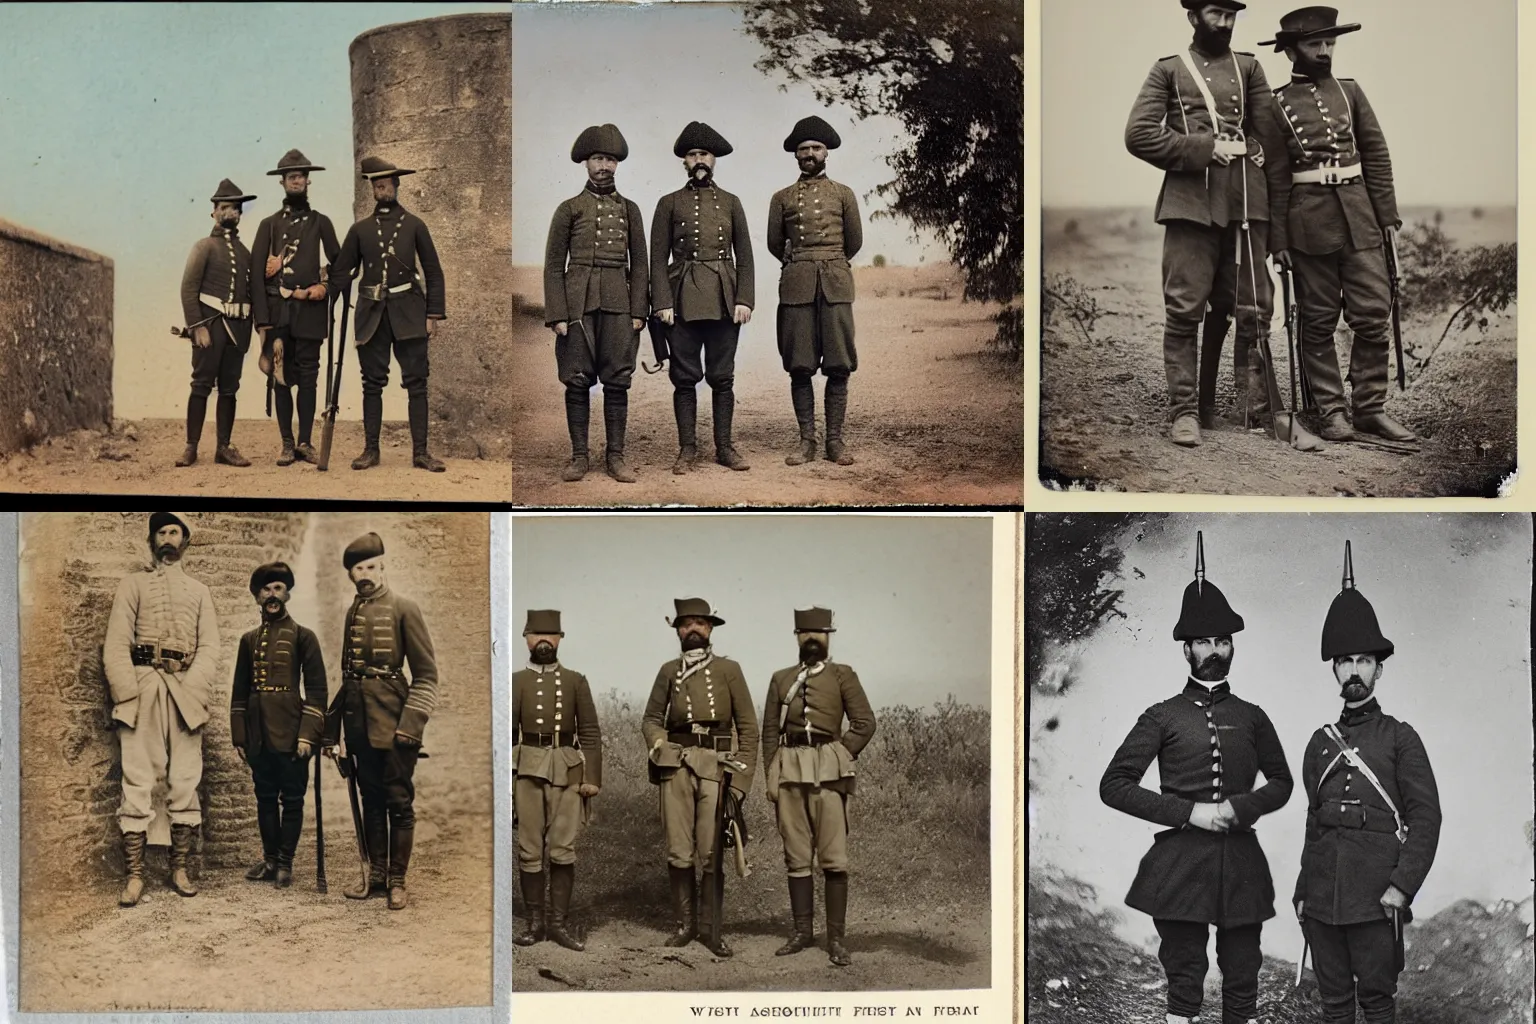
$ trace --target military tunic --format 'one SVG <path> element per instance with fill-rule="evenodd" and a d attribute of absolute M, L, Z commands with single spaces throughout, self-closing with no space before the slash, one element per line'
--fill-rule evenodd
<path fill-rule="evenodd" d="M 254 322 L 259 327 L 271 327 L 283 332 L 286 337 L 311 341 L 323 341 L 329 332 L 326 314 L 328 306 L 325 300 L 298 300 L 282 293 L 328 283 L 328 275 L 321 262 L 323 252 L 325 264 L 335 263 L 339 247 L 333 224 L 327 216 L 312 209 L 307 202 L 293 203 L 285 201 L 282 209 L 260 222 L 254 239 L 252 252 L 260 273 L 251 280 L 250 300 Z M 268 256 L 277 256 L 283 264 L 271 278 L 264 275 Z"/>
<path fill-rule="evenodd" d="M 245 354 L 249 346 L 252 324 L 250 313 L 250 283 L 251 253 L 239 239 L 237 228 L 215 227 L 209 235 L 196 243 L 190 252 L 181 282 L 180 297 L 186 325 L 201 323 L 208 329 L 211 343 L 207 349 L 192 345 L 192 394 L 206 398 L 217 384 L 220 395 L 235 395 L 238 390 Z"/>
<path fill-rule="evenodd" d="M 602 785 L 602 753 L 601 730 L 587 677 L 558 664 L 525 668 L 513 674 L 513 727 L 517 734 L 512 756 L 514 770 L 519 870 L 538 873 L 547 848 L 550 864 L 575 864 L 575 844 L 586 818 L 580 785 Z"/>
<path fill-rule="evenodd" d="M 857 370 L 852 304 L 856 295 L 850 261 L 863 247 L 862 221 L 854 190 L 821 174 L 806 177 L 772 195 L 768 217 L 767 248 L 781 263 L 777 333 L 782 362 L 787 373 L 809 376 L 819 369 L 827 376 L 846 375 Z"/>

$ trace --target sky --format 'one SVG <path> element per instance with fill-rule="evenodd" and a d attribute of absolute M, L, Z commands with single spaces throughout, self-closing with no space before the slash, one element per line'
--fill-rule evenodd
<path fill-rule="evenodd" d="M 664 621 L 674 615 L 674 598 L 703 597 L 727 623 L 712 634 L 716 653 L 740 661 L 759 711 L 772 672 L 797 662 L 792 611 L 816 605 L 834 610 L 831 658 L 854 667 L 874 707 L 928 706 L 951 694 L 961 703 L 990 707 L 992 521 L 975 517 L 648 515 L 520 517 L 513 521 L 511 555 L 514 644 L 520 644 L 528 608 L 562 611 L 561 662 L 586 675 L 598 695 L 615 690 L 643 705 L 662 663 L 679 655 L 676 635 Z M 519 668 L 527 661 L 521 649 L 513 659 Z"/>
<path fill-rule="evenodd" d="M 871 219 L 870 213 L 882 203 L 865 195 L 894 176 L 883 158 L 904 144 L 905 131 L 897 119 L 881 116 L 859 122 L 846 106 L 823 107 L 807 85 L 791 85 L 780 75 L 768 76 L 752 67 L 764 50 L 744 32 L 740 8 L 726 4 L 600 5 L 594 4 L 522 4 L 514 8 L 513 55 L 514 111 L 514 260 L 519 264 L 541 264 L 551 216 L 559 203 L 580 191 L 586 179 L 584 169 L 570 160 L 571 146 L 586 126 L 613 122 L 625 136 L 631 155 L 617 168 L 616 187 L 640 206 L 648 234 L 657 199 L 683 186 L 685 177 L 672 147 L 681 130 L 693 119 L 712 125 L 735 149 L 716 164 L 717 184 L 740 197 L 751 229 L 761 295 L 774 263 L 766 251 L 766 215 L 772 193 L 796 180 L 799 169 L 781 143 L 800 118 L 815 114 L 836 128 L 843 144 L 828 155 L 827 175 L 853 188 L 864 216 L 864 247 L 854 263 L 867 264 L 878 253 L 895 265 L 948 258 L 941 245 L 911 242 L 912 229 L 904 221 Z"/>
<path fill-rule="evenodd" d="M 184 321 L 178 296 L 181 275 L 190 247 L 212 229 L 210 197 L 225 176 L 257 200 L 248 204 L 239 230 L 248 246 L 261 219 L 280 208 L 282 193 L 278 179 L 266 174 L 291 147 L 328 169 L 311 176 L 311 204 L 331 218 L 341 239 L 352 222 L 354 175 L 349 45 L 361 32 L 387 24 L 465 12 L 506 10 L 505 3 L 442 3 L 41 4 L 7 3 L 0 9 L 0 217 L 104 255 L 115 261 L 115 414 L 121 418 L 182 415 L 190 376 L 189 344 L 168 332 Z M 241 417 L 262 416 L 262 377 L 248 352 L 242 382 Z M 360 384 L 354 359 L 348 354 L 340 418 L 360 418 Z M 405 392 L 392 385 L 385 393 L 385 418 L 405 419 Z"/>
<path fill-rule="evenodd" d="M 1341 23 L 1361 23 L 1363 30 L 1341 37 L 1334 58 L 1338 75 L 1358 79 L 1381 123 L 1392 154 L 1400 205 L 1514 205 L 1517 193 L 1517 69 L 1516 0 L 1469 0 L 1452 6 L 1433 0 L 1350 0 L 1338 5 Z M 1132 157 L 1124 147 L 1124 127 L 1133 103 L 1154 62 L 1187 47 L 1193 35 L 1183 10 L 1170 0 L 1095 0 L 1043 0 L 1041 14 L 1041 121 L 1042 201 L 1044 206 L 1152 206 L 1162 182 L 1162 172 Z M 1272 37 L 1282 15 L 1299 5 L 1292 0 L 1251 0 L 1235 24 L 1234 49 L 1258 54 L 1271 87 L 1289 80 L 1290 66 L 1284 55 L 1256 45 Z"/>
<path fill-rule="evenodd" d="M 1054 864 L 1096 886 L 1102 906 L 1121 912 L 1125 937 L 1138 942 L 1155 937 L 1151 920 L 1122 902 L 1158 827 L 1113 810 L 1101 803 L 1097 786 L 1106 766 L 1143 709 L 1179 693 L 1189 670 L 1180 645 L 1170 638 L 1184 589 L 1192 579 L 1196 529 L 1203 531 L 1208 580 L 1218 585 L 1247 626 L 1234 637 L 1233 692 L 1263 708 L 1275 725 L 1297 784 L 1287 805 L 1255 825 L 1274 879 L 1279 917 L 1263 928 L 1264 950 L 1294 960 L 1301 934 L 1286 906 L 1298 873 L 1306 804 L 1300 783 L 1300 753 L 1314 730 L 1336 719 L 1342 704 L 1330 666 L 1320 660 L 1321 627 L 1330 603 L 1339 590 L 1344 542 L 1351 539 L 1357 587 L 1375 608 L 1383 632 L 1396 646 L 1375 692 L 1384 712 L 1412 725 L 1423 739 L 1439 788 L 1443 820 L 1435 863 L 1414 902 L 1415 915 L 1427 918 L 1460 898 L 1520 900 L 1531 894 L 1531 854 L 1523 831 L 1532 807 L 1530 630 L 1532 533 L 1529 516 L 1465 514 L 1210 515 L 1177 516 L 1165 536 L 1129 546 L 1123 572 L 1125 620 L 1114 620 L 1081 649 L 1074 686 L 1065 697 L 1033 698 L 1030 713 L 1031 777 L 1037 786 L 1029 807 L 1031 862 Z M 1141 784 L 1157 790 L 1155 764 Z M 1060 727 L 1045 732 L 1040 724 L 1055 715 Z"/>

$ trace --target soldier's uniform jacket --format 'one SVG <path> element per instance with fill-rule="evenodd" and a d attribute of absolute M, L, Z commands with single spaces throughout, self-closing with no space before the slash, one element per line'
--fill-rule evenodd
<path fill-rule="evenodd" d="M 850 187 L 827 178 L 825 173 L 802 179 L 772 195 L 769 208 L 767 247 L 782 265 L 778 298 L 781 304 L 798 305 L 813 303 L 819 293 L 827 303 L 852 303 L 855 297 L 854 280 L 849 260 L 862 248 L 862 223 L 856 196 Z"/>
<path fill-rule="evenodd" d="M 1221 227 L 1244 220 L 1245 194 L 1248 220 L 1269 220 L 1271 193 L 1286 186 L 1282 145 L 1273 116 L 1272 95 L 1260 63 L 1253 54 L 1233 51 L 1215 58 L 1192 46 L 1188 52 L 1218 108 L 1213 117 L 1195 80 L 1179 54 L 1155 62 L 1133 106 L 1124 135 L 1129 153 L 1166 172 L 1154 216 L 1159 224 L 1177 220 Z M 1224 166 L 1212 164 L 1218 120 L 1228 135 L 1240 130 L 1247 143 L 1248 156 Z"/>
<path fill-rule="evenodd" d="M 547 325 L 574 320 L 590 312 L 599 311 L 645 319 L 649 311 L 649 277 L 643 219 L 638 205 L 615 191 L 602 196 L 585 187 L 581 193 L 561 203 L 553 216 L 547 241 L 544 268 L 544 287 Z"/>
<path fill-rule="evenodd" d="M 209 587 L 187 575 L 178 563 L 169 563 L 125 577 L 119 585 L 109 618 L 103 649 L 103 663 L 113 705 L 112 718 L 130 728 L 136 727 L 139 694 L 155 674 L 160 674 L 187 729 L 196 730 L 207 721 L 212 682 L 219 669 L 219 636 L 214 604 Z M 162 666 L 135 663 L 136 647 L 141 654 L 152 648 L 158 656 L 180 654 L 180 671 L 164 671 Z"/>
<path fill-rule="evenodd" d="M 394 340 L 404 341 L 427 338 L 427 319 L 445 319 L 445 285 L 442 267 L 427 224 L 396 202 L 380 203 L 372 215 L 351 226 L 332 269 L 334 278 L 343 285 L 358 271 L 359 275 L 354 314 L 354 340 L 359 346 L 371 340 L 386 315 Z"/>
<path fill-rule="evenodd" d="M 425 727 L 436 706 L 438 679 L 432 640 L 417 603 L 383 586 L 370 597 L 356 596 L 346 617 L 342 662 L 342 683 L 327 715 L 325 744 L 335 745 L 344 722 L 348 735 L 363 738 L 375 749 L 391 749 L 396 732 L 421 742 Z M 408 663 L 410 671 L 409 682 L 402 670 Z"/>
<path fill-rule="evenodd" d="M 1261 922 L 1274 916 L 1274 890 L 1267 862 L 1252 826 L 1260 816 L 1277 810 L 1288 801 L 1294 784 L 1278 736 L 1264 710 L 1235 696 L 1222 683 L 1210 690 L 1190 680 L 1181 694 L 1146 709 L 1117 751 L 1100 782 L 1102 802 L 1125 813 L 1166 826 L 1143 859 L 1125 902 L 1157 919 L 1192 921 L 1235 927 Z M 1239 820 L 1227 833 L 1212 832 L 1187 824 L 1195 804 L 1229 801 Z M 1139 785 L 1152 761 L 1158 761 L 1161 791 L 1156 793 Z M 1267 781 L 1257 791 L 1253 787 L 1259 770 Z"/>
<path fill-rule="evenodd" d="M 652 221 L 650 283 L 652 289 L 651 306 L 656 310 L 673 308 L 680 320 L 711 320 L 732 318 L 735 305 L 755 306 L 754 266 L 747 219 L 738 197 L 712 184 L 701 188 L 691 184 L 660 199 Z"/>
<path fill-rule="evenodd" d="M 185 322 L 189 326 L 217 315 L 221 319 L 205 325 L 213 332 L 220 322 L 227 327 L 231 338 L 242 352 L 248 347 L 251 335 L 250 300 L 251 253 L 239 238 L 237 230 L 215 227 L 208 237 L 199 240 L 190 252 L 181 283 L 180 296 Z"/>
<path fill-rule="evenodd" d="M 684 765 L 702 779 L 718 781 L 718 755 L 734 750 L 737 759 L 748 766 L 746 774 L 733 776 L 732 787 L 748 793 L 757 765 L 759 730 L 747 683 L 738 662 L 713 654 L 689 673 L 682 658 L 670 660 L 660 668 L 643 715 L 642 730 L 649 748 L 659 739 L 669 741 L 650 755 L 652 765 L 664 779 Z M 706 745 L 687 745 L 695 727 L 708 729 Z"/>
<path fill-rule="evenodd" d="M 324 339 L 330 331 L 327 319 L 328 302 L 311 300 L 294 301 L 283 298 L 279 288 L 294 290 L 328 283 L 328 273 L 321 267 L 322 250 L 327 265 L 335 262 L 339 249 L 336 233 L 329 217 L 307 206 L 297 207 L 285 206 L 260 222 L 252 244 L 251 256 L 256 271 L 250 275 L 250 300 L 254 324 L 288 329 L 294 337 L 310 340 Z M 286 265 L 273 277 L 265 278 L 266 261 L 269 255 L 287 259 Z"/>
<path fill-rule="evenodd" d="M 539 669 L 527 668 L 512 674 L 513 726 L 517 736 L 512 756 L 514 775 L 539 779 L 557 786 L 602 785 L 602 745 L 596 710 L 587 678 L 557 663 Z"/>
<path fill-rule="evenodd" d="M 774 794 L 780 783 L 801 783 L 851 794 L 855 786 L 854 761 L 873 736 L 877 727 L 874 714 L 856 672 L 850 667 L 829 660 L 810 670 L 798 665 L 775 672 L 770 681 L 763 711 L 762 741 L 767 791 Z M 806 672 L 804 686 L 796 686 L 802 672 Z M 848 724 L 847 732 L 842 729 L 845 716 Z"/>
<path fill-rule="evenodd" d="M 1339 755 L 1339 747 L 1320 728 L 1310 738 L 1303 761 L 1303 785 L 1309 801 L 1302 864 L 1292 902 L 1305 900 L 1304 914 L 1325 924 L 1342 926 L 1385 919 L 1379 899 L 1392 884 L 1411 899 L 1423 884 L 1436 854 L 1441 818 L 1436 780 L 1420 737 L 1411 726 L 1383 713 L 1375 699 L 1357 709 L 1345 709 L 1337 730 L 1375 774 L 1408 826 L 1406 843 L 1397 841 L 1395 816 L 1374 786 Z"/>
<path fill-rule="evenodd" d="M 264 622 L 241 637 L 231 693 L 230 732 L 233 745 L 244 747 L 252 758 L 262 750 L 293 754 L 300 739 L 318 747 L 324 730 L 327 688 L 324 660 L 316 634 L 285 614 L 278 622 Z"/>
<path fill-rule="evenodd" d="M 1324 255 L 1344 248 L 1367 249 L 1383 245 L 1382 228 L 1399 223 L 1390 155 L 1382 128 L 1361 87 L 1352 79 L 1293 77 L 1292 81 L 1274 91 L 1272 106 L 1281 129 L 1288 159 L 1285 186 L 1272 193 L 1271 249 L 1291 248 L 1310 255 Z M 1357 165 L 1364 176 L 1341 184 L 1291 183 L 1290 174 L 1332 166 L 1349 168 Z"/>

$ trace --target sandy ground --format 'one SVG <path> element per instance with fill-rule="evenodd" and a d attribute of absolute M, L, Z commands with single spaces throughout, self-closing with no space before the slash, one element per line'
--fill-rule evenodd
<path fill-rule="evenodd" d="M 512 476 L 508 464 L 489 460 L 443 458 L 448 471 L 437 475 L 411 467 L 411 439 L 406 424 L 385 422 L 381 437 L 381 465 L 364 472 L 351 471 L 350 463 L 363 449 L 362 422 L 337 422 L 330 467 L 326 474 L 303 462 L 285 468 L 274 465 L 281 446 L 275 427 L 264 421 L 237 421 L 232 441 L 253 465 L 239 468 L 215 464 L 211 411 L 195 467 L 179 468 L 174 465 L 185 444 L 185 423 L 178 420 L 118 421 L 111 434 L 81 431 L 49 440 L 27 452 L 0 458 L 0 491 L 18 493 L 128 494 L 311 499 L 502 503 L 509 500 Z"/>
<path fill-rule="evenodd" d="M 520 417 L 514 424 L 514 502 L 531 505 L 687 504 L 699 505 L 924 504 L 1019 504 L 1022 499 L 1022 412 L 1020 367 L 990 354 L 984 343 L 992 334 L 991 307 L 960 302 L 956 272 L 949 267 L 857 269 L 855 315 L 860 367 L 852 376 L 845 438 L 856 463 L 845 468 L 822 460 L 796 468 L 782 461 L 797 446 L 797 428 L 774 336 L 776 278 L 769 269 L 759 270 L 758 292 L 764 299 L 741 336 L 737 357 L 735 443 L 751 471 L 734 472 L 714 464 L 709 389 L 700 384 L 698 433 L 702 460 L 692 474 L 672 475 L 677 439 L 668 377 L 637 370 L 631 393 L 626 456 L 639 481 L 621 486 L 600 470 L 603 432 L 600 391 L 594 391 L 590 444 L 596 456 L 594 472 L 576 485 L 558 479 L 570 453 L 562 390 L 555 375 L 552 333 L 543 326 L 541 268 L 516 267 L 513 388 Z M 822 378 L 817 378 L 818 438 L 824 434 Z M 642 360 L 652 362 L 648 335 L 642 336 Z"/>
<path fill-rule="evenodd" d="M 1417 431 L 1423 440 L 1421 452 L 1406 456 L 1356 445 L 1330 444 L 1322 453 L 1301 453 L 1233 423 L 1204 435 L 1204 446 L 1183 450 L 1167 440 L 1167 390 L 1161 350 L 1163 314 L 1159 288 L 1162 233 L 1146 210 L 1044 211 L 1044 274 L 1067 274 L 1086 287 L 1106 313 L 1088 341 L 1069 323 L 1042 326 L 1040 429 L 1040 476 L 1050 485 L 1147 492 L 1288 495 L 1415 497 L 1494 494 L 1516 460 L 1515 310 L 1493 318 L 1488 333 L 1454 331 L 1423 367 L 1446 321 L 1404 322 L 1404 344 L 1409 353 L 1407 392 L 1399 392 L 1393 379 L 1386 411 Z M 1461 245 L 1513 240 L 1513 217 L 1486 217 L 1475 223 L 1468 211 L 1447 211 L 1446 232 Z M 1275 320 L 1271 336 L 1282 392 L 1289 405 L 1289 368 L 1283 322 Z M 1230 331 L 1218 391 L 1218 405 L 1234 411 Z M 1404 217 L 1409 225 L 1426 213 L 1409 210 Z"/>

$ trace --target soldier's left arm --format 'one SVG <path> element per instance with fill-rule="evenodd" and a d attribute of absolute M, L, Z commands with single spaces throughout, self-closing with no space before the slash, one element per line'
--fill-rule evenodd
<path fill-rule="evenodd" d="M 445 280 L 440 260 L 429 230 L 425 223 L 417 217 L 416 224 L 416 252 L 422 268 L 427 290 L 427 319 L 446 320 L 445 303 Z"/>
<path fill-rule="evenodd" d="M 649 265 L 644 222 L 639 206 L 633 201 L 626 198 L 625 203 L 628 225 L 628 256 L 630 268 L 630 313 L 632 318 L 645 320 L 649 313 Z"/>
<path fill-rule="evenodd" d="M 425 727 L 436 707 L 438 699 L 438 677 L 433 644 L 423 616 L 416 602 L 400 598 L 400 620 L 404 644 L 404 654 L 410 668 L 411 680 L 405 704 L 395 731 L 418 742 L 422 741 Z"/>
<path fill-rule="evenodd" d="M 845 257 L 851 260 L 862 248 L 863 240 L 863 230 L 857 197 L 850 187 L 841 185 L 843 212 L 843 226 Z"/>
<path fill-rule="evenodd" d="M 298 643 L 304 694 L 301 720 L 298 738 L 315 746 L 319 745 L 325 727 L 328 687 L 324 660 L 316 634 L 306 628 L 299 632 Z"/>
<path fill-rule="evenodd" d="M 1423 883 L 1432 865 L 1437 847 L 1442 818 L 1435 776 L 1422 741 L 1416 731 L 1405 723 L 1397 723 L 1395 744 L 1397 788 L 1403 804 L 1400 810 L 1409 829 L 1407 841 L 1401 848 L 1397 864 L 1390 877 L 1390 883 L 1412 899 Z"/>
<path fill-rule="evenodd" d="M 220 638 L 216 612 L 211 591 L 204 586 L 199 602 L 196 643 L 191 667 L 186 671 L 186 681 L 198 692 L 211 693 L 213 681 L 218 672 L 221 658 Z"/>
<path fill-rule="evenodd" d="M 1290 181 L 1289 154 L 1280 122 L 1278 104 L 1260 63 L 1255 59 L 1246 81 L 1246 108 L 1250 113 L 1254 135 L 1260 146 L 1264 162 L 1261 171 L 1265 177 L 1269 202 L 1265 213 L 1270 223 L 1268 246 L 1271 253 L 1285 247 L 1287 236 L 1283 222 L 1277 223 L 1278 218 L 1287 216 Z"/>
<path fill-rule="evenodd" d="M 1354 112 L 1354 132 L 1367 188 L 1378 223 L 1383 228 L 1396 228 L 1401 222 L 1396 202 L 1390 152 L 1380 123 L 1363 91 L 1356 81 L 1340 81 L 1340 87 L 1346 91 Z"/>
<path fill-rule="evenodd" d="M 1265 776 L 1265 784 L 1253 792 L 1233 795 L 1228 798 L 1237 815 L 1239 825 L 1248 826 L 1261 816 L 1278 810 L 1287 803 L 1293 789 L 1293 781 L 1281 742 L 1271 721 L 1262 709 L 1256 709 L 1255 737 L 1258 766 Z"/>
<path fill-rule="evenodd" d="M 737 753 L 740 760 L 747 765 L 748 769 L 744 776 L 733 779 L 733 787 L 743 794 L 749 794 L 758 761 L 761 736 L 755 709 L 745 678 L 738 667 L 728 678 L 728 684 L 732 708 L 732 716 L 737 735 Z"/>
<path fill-rule="evenodd" d="M 733 197 L 732 212 L 732 236 L 736 268 L 736 303 L 755 309 L 755 270 L 749 225 L 739 197 Z"/>
<path fill-rule="evenodd" d="M 601 787 L 603 756 L 600 725 L 589 682 L 584 675 L 578 677 L 575 695 L 577 718 L 577 734 L 585 760 L 584 783 Z"/>
<path fill-rule="evenodd" d="M 340 247 L 333 224 L 329 218 L 322 214 L 319 218 L 319 232 L 322 249 L 325 257 L 326 264 L 321 271 L 321 282 L 325 287 L 328 294 L 332 290 L 330 268 L 339 255 Z"/>
<path fill-rule="evenodd" d="M 842 739 L 843 745 L 855 759 L 872 738 L 876 729 L 876 721 L 871 705 L 855 671 L 844 665 L 840 683 L 844 712 L 848 718 L 849 726 Z"/>

